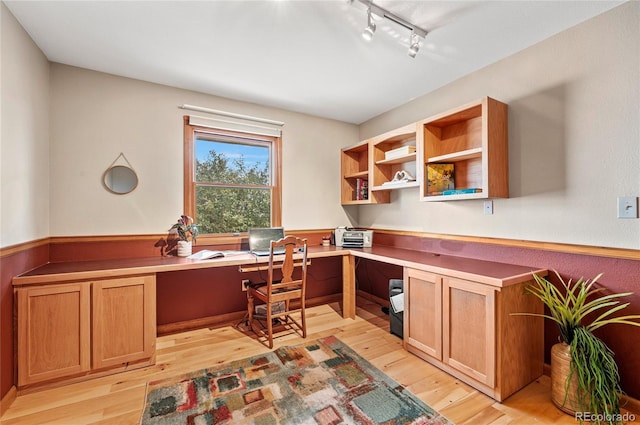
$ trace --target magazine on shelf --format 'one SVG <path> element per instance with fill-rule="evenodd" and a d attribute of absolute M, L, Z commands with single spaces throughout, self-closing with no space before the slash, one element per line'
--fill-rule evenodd
<path fill-rule="evenodd" d="M 447 190 L 451 190 L 455 189 L 454 176 L 454 164 L 427 164 L 427 194 L 432 195 L 438 195 Z"/>
<path fill-rule="evenodd" d="M 221 258 L 233 255 L 238 255 L 247 253 L 244 251 L 234 251 L 230 250 L 224 251 L 201 250 L 185 258 L 196 260 L 201 260 L 217 258 Z"/>

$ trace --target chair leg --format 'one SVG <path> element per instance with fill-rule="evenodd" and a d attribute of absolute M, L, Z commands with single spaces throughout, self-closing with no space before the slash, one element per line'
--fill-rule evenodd
<path fill-rule="evenodd" d="M 273 347 L 273 326 L 272 321 L 271 306 L 268 302 L 266 305 L 267 312 L 266 310 L 267 318 L 267 324 L 268 338 L 269 348 L 272 349 Z"/>
<path fill-rule="evenodd" d="M 287 312 L 288 313 L 290 309 L 290 300 L 286 299 L 288 300 L 283 301 L 285 302 L 285 312 Z M 282 318 L 285 324 L 288 324 L 289 322 L 290 317 L 289 314 L 285 314 L 287 315 L 282 316 Z"/>
<path fill-rule="evenodd" d="M 302 330 L 302 334 L 303 338 L 306 338 L 306 333 L 307 335 L 306 328 L 306 320 L 305 305 L 304 300 L 302 300 L 301 311 L 301 318 Z"/>
<path fill-rule="evenodd" d="M 250 291 L 247 291 L 247 310 L 248 324 L 251 329 L 252 327 L 253 316 L 254 308 L 254 299 L 252 295 L 251 296 Z"/>

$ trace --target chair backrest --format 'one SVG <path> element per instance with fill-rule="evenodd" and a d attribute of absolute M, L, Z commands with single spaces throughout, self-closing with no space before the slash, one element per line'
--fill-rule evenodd
<path fill-rule="evenodd" d="M 271 241 L 270 248 L 267 288 L 267 293 L 269 297 L 275 292 L 282 294 L 288 291 L 295 292 L 291 297 L 297 297 L 304 298 L 305 293 L 307 269 L 307 239 L 300 238 L 290 235 L 276 241 Z M 278 281 L 274 281 L 274 271 L 281 268 L 282 274 L 282 279 Z M 279 255 L 273 253 L 279 247 L 284 247 L 284 255 Z M 294 278 L 294 273 L 299 269 L 301 270 L 299 278 Z"/>

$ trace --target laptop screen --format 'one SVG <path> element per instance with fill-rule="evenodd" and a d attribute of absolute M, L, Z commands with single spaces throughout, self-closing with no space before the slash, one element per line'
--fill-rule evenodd
<path fill-rule="evenodd" d="M 278 240 L 284 238 L 284 227 L 275 227 L 273 228 L 248 228 L 249 246 L 251 252 L 260 251 L 269 251 L 270 247 L 270 240 Z"/>

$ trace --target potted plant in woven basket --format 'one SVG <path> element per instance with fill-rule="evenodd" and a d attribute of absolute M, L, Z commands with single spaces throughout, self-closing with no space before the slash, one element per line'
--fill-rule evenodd
<path fill-rule="evenodd" d="M 621 423 L 619 399 L 621 392 L 618 369 L 612 352 L 605 343 L 594 335 L 593 331 L 609 324 L 627 324 L 640 327 L 640 315 L 613 316 L 630 304 L 621 302 L 620 298 L 632 295 L 632 292 L 604 294 L 605 288 L 594 286 L 602 273 L 591 280 L 564 281 L 556 271 L 561 287 L 556 286 L 545 278 L 534 274 L 535 283 L 526 288 L 528 292 L 539 298 L 549 309 L 549 314 L 518 313 L 518 314 L 542 316 L 555 322 L 559 326 L 561 341 L 553 346 L 551 352 L 551 392 L 552 402 L 563 411 L 570 414 L 589 412 L 593 417 L 602 418 L 603 422 L 612 424 Z"/>
<path fill-rule="evenodd" d="M 177 255 L 185 257 L 191 255 L 192 251 L 192 245 L 199 233 L 197 226 L 193 222 L 193 220 L 190 216 L 182 215 L 173 226 L 169 230 L 177 233 L 179 239 L 177 243 Z"/>

